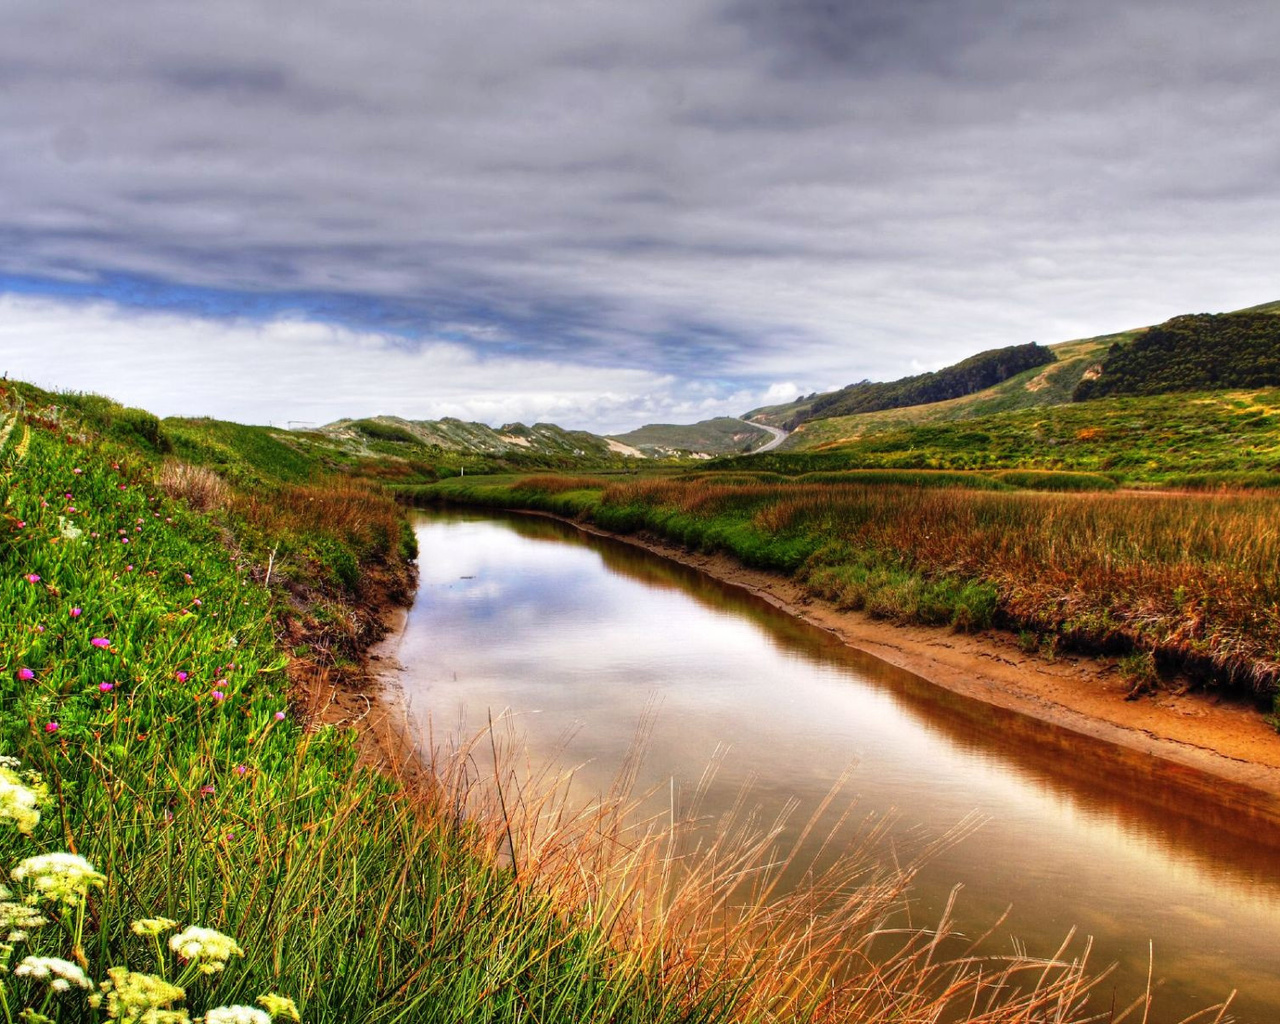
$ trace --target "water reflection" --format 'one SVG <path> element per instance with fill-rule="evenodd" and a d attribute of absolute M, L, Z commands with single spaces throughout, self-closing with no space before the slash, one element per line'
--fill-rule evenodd
<path fill-rule="evenodd" d="M 518 714 L 532 752 L 584 762 L 582 783 L 604 787 L 632 742 L 637 722 L 655 697 L 660 708 L 645 762 L 650 783 L 672 776 L 691 787 L 722 744 L 730 745 L 716 789 L 729 800 L 746 779 L 758 778 L 757 797 L 775 807 L 793 796 L 815 805 L 846 765 L 858 762 L 853 783 L 863 811 L 881 816 L 897 808 L 905 826 L 920 822 L 937 835 L 976 809 L 990 819 L 978 834 L 936 858 L 921 880 L 916 911 L 925 920 L 937 914 L 953 884 L 965 883 L 961 909 L 976 930 L 1015 904 L 996 945 L 1016 933 L 1033 953 L 1050 954 L 1072 924 L 1097 937 L 1101 958 L 1121 961 L 1117 987 L 1131 993 L 1145 979 L 1148 938 L 1156 941 L 1158 969 L 1166 978 L 1154 1020 L 1173 1020 L 1240 987 L 1249 993 L 1236 1012 L 1243 1021 L 1280 1020 L 1280 990 L 1272 966 L 1280 946 L 1279 836 L 1268 815 L 1233 792 L 1146 758 L 937 689 L 900 670 L 845 648 L 824 632 L 781 614 L 760 599 L 624 545 L 588 537 L 551 520 L 474 518 L 425 517 L 419 529 L 423 585 L 401 648 L 411 700 L 436 729 L 465 722 L 474 728 L 505 707 Z"/>

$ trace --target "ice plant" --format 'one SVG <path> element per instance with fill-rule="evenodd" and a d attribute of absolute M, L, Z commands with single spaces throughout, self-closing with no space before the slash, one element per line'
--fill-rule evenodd
<path fill-rule="evenodd" d="M 286 717 L 286 713 L 282 710 L 276 712 L 274 716 L 276 721 L 283 721 Z"/>
<path fill-rule="evenodd" d="M 218 703 L 221 703 L 225 698 L 225 693 L 219 690 L 214 690 L 211 695 L 213 700 Z"/>
<path fill-rule="evenodd" d="M 78 618 L 82 613 L 82 609 L 78 607 L 74 607 L 69 612 L 70 616 L 74 618 Z"/>
<path fill-rule="evenodd" d="M 90 642 L 94 646 L 100 648 L 107 648 L 111 645 L 109 639 L 102 637 L 93 637 Z"/>
<path fill-rule="evenodd" d="M 210 974 L 222 971 L 232 956 L 243 957 L 245 952 L 231 937 L 213 929 L 190 926 L 170 938 L 168 946 L 184 960 L 196 965 L 201 974 Z"/>
<path fill-rule="evenodd" d="M 56 720 L 51 720 L 45 724 L 44 729 L 46 732 L 51 734 L 57 732 L 60 728 L 60 723 Z"/>
<path fill-rule="evenodd" d="M 27 681 L 34 679 L 35 672 L 29 668 L 23 667 L 18 670 L 17 674 L 18 680 Z"/>
<path fill-rule="evenodd" d="M 99 684 L 98 688 L 100 692 L 105 693 L 112 691 L 115 688 L 113 683 L 105 681 Z"/>
<path fill-rule="evenodd" d="M 81 906 L 91 887 L 101 887 L 105 881 L 105 876 L 95 870 L 89 862 L 81 856 L 65 852 L 54 852 L 30 857 L 20 862 L 11 873 L 15 881 L 28 882 L 35 890 L 38 897 L 70 907 Z"/>
<path fill-rule="evenodd" d="M 34 573 L 28 573 L 25 578 L 28 582 L 32 584 L 40 582 L 41 578 L 38 574 Z"/>
<path fill-rule="evenodd" d="M 184 671 L 176 671 L 175 676 L 178 682 L 186 682 L 188 678 L 188 673 Z"/>

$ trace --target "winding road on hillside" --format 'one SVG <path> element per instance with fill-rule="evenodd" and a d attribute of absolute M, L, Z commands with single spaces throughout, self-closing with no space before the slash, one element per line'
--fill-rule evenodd
<path fill-rule="evenodd" d="M 773 435 L 772 439 L 759 448 L 752 450 L 752 454 L 764 453 L 775 449 L 789 436 L 789 432 L 765 424 L 747 420 L 739 420 L 749 425 L 767 431 Z"/>

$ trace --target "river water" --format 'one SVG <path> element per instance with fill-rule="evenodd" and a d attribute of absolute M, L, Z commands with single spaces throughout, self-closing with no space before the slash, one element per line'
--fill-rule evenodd
<path fill-rule="evenodd" d="M 891 816 L 906 847 L 941 834 L 976 812 L 984 820 L 979 830 L 930 860 L 913 891 L 912 917 L 919 925 L 935 922 L 953 887 L 962 884 L 956 918 L 965 931 L 979 935 L 1012 906 L 984 949 L 1051 956 L 1071 928 L 1094 939 L 1091 966 L 1119 965 L 1094 996 L 1102 1007 L 1137 996 L 1146 984 L 1150 949 L 1154 949 L 1155 1000 L 1150 1020 L 1170 1024 L 1239 990 L 1231 1012 L 1247 1024 L 1280 1022 L 1280 832 L 1226 790 L 1207 794 L 1165 765 L 947 692 L 836 642 L 827 633 L 781 614 L 759 599 L 640 550 L 545 519 L 423 512 L 417 524 L 422 584 L 397 651 L 406 699 L 425 745 L 447 733 L 470 736 L 492 716 L 514 720 L 531 755 L 580 766 L 579 785 L 606 787 L 633 744 L 639 722 L 653 715 L 641 781 L 691 792 L 718 751 L 723 758 L 709 800 L 728 802 L 752 779 L 754 799 L 774 811 L 792 797 L 814 808 L 848 766 L 859 816 Z"/>

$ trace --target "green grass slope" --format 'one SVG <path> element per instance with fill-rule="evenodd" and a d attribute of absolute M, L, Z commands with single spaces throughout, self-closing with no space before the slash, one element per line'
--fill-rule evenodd
<path fill-rule="evenodd" d="M 772 435 L 737 418 L 720 417 L 688 425 L 662 424 L 649 424 L 627 433 L 611 435 L 612 439 L 633 448 L 650 457 L 663 458 L 684 455 L 707 456 L 749 452 L 768 442 Z"/>

